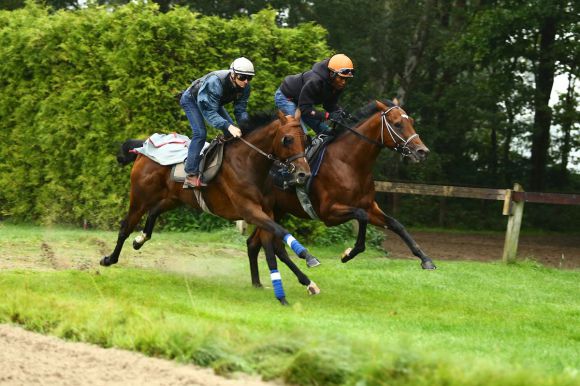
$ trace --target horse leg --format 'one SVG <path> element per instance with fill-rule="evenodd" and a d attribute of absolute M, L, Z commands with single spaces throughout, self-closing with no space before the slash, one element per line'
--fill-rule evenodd
<path fill-rule="evenodd" d="M 249 206 L 244 208 L 243 219 L 247 222 L 255 225 L 283 240 L 294 252 L 299 257 L 306 260 L 309 267 L 313 267 L 320 264 L 318 260 L 298 241 L 285 229 L 265 214 L 262 210 L 260 206 L 253 207 Z M 266 247 L 263 243 L 262 247 Z"/>
<path fill-rule="evenodd" d="M 275 254 L 295 275 L 300 283 L 306 286 L 309 293 L 313 295 L 320 293 L 320 290 L 316 284 L 312 281 L 294 264 L 288 255 L 281 240 L 276 239 L 276 242 L 272 242 Z M 257 261 L 259 252 L 263 244 L 260 238 L 262 231 L 257 227 L 247 240 L 248 253 L 252 282 L 253 286 L 258 288 L 262 287 L 259 276 L 258 261 Z"/>
<path fill-rule="evenodd" d="M 247 246 L 247 252 L 249 260 L 251 277 L 252 285 L 257 288 L 261 288 L 263 287 L 260 281 L 258 266 L 258 258 L 259 252 L 262 246 L 260 239 L 259 232 L 259 228 L 255 228 L 252 234 L 248 238 L 246 242 Z"/>
<path fill-rule="evenodd" d="M 314 295 L 319 294 L 320 290 L 318 286 L 303 273 L 290 258 L 285 249 L 284 245 L 280 239 L 276 239 L 273 243 L 275 253 L 280 260 L 294 273 L 298 280 L 300 284 L 306 286 L 309 294 Z"/>
<path fill-rule="evenodd" d="M 337 224 L 341 224 L 351 220 L 356 220 L 358 223 L 358 230 L 357 239 L 353 248 L 347 248 L 343 253 L 340 260 L 345 263 L 357 256 L 359 254 L 365 251 L 366 247 L 365 245 L 366 241 L 366 230 L 369 219 L 368 215 L 364 209 L 336 204 L 329 209 L 329 215 L 323 217 L 325 222 L 326 223 Z"/>
<path fill-rule="evenodd" d="M 130 204 L 129 212 L 126 217 L 122 220 L 120 230 L 118 234 L 117 242 L 114 251 L 109 255 L 102 258 L 99 265 L 105 266 L 109 266 L 118 262 L 118 259 L 125 241 L 132 232 L 138 223 L 145 212 L 146 208 L 142 204 L 139 208 L 136 205 Z"/>
<path fill-rule="evenodd" d="M 154 207 L 149 211 L 143 231 L 134 239 L 133 244 L 133 249 L 138 250 L 143 246 L 146 241 L 150 240 L 157 219 L 159 215 L 173 208 L 177 205 L 174 201 L 170 200 L 163 200 Z"/>
<path fill-rule="evenodd" d="M 276 259 L 272 243 L 267 243 L 263 245 L 265 251 L 267 263 L 270 271 L 270 275 L 275 295 L 282 305 L 288 305 L 282 283 L 280 272 L 278 271 Z"/>
<path fill-rule="evenodd" d="M 354 218 L 358 223 L 358 232 L 357 237 L 354 248 L 349 248 L 343 252 L 341 259 L 342 262 L 345 263 L 357 256 L 359 254 L 365 251 L 366 247 L 366 230 L 369 219 L 367 213 L 363 209 L 359 208 L 354 208 L 353 213 Z"/>
<path fill-rule="evenodd" d="M 425 254 L 407 231 L 404 226 L 395 219 L 385 214 L 379 207 L 375 200 L 372 207 L 369 211 L 369 219 L 372 224 L 378 227 L 390 230 L 398 235 L 406 244 L 415 256 L 417 256 L 421 261 L 421 268 L 431 270 L 436 269 L 436 267 L 430 258 Z"/>

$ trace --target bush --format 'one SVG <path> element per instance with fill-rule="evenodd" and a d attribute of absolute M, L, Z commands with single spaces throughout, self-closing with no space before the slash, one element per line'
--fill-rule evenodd
<path fill-rule="evenodd" d="M 20 221 L 79 224 L 85 220 L 99 228 L 115 228 L 128 208 L 129 168 L 120 168 L 116 162 L 117 144 L 128 138 L 145 138 L 154 133 L 191 133 L 187 120 L 174 96 L 196 78 L 210 71 L 227 67 L 233 58 L 243 55 L 251 58 L 257 69 L 248 110 L 272 110 L 273 94 L 285 75 L 305 70 L 305 66 L 328 55 L 324 29 L 307 23 L 295 28 L 281 28 L 276 25 L 274 11 L 266 10 L 254 15 L 230 20 L 198 15 L 184 8 L 177 8 L 167 13 L 160 13 L 154 3 L 135 2 L 116 8 L 93 6 L 79 10 L 50 13 L 47 9 L 30 2 L 24 9 L 0 12 L 0 130 L 4 134 L 0 138 L 0 216 Z M 195 220 L 192 227 L 210 228 L 216 225 L 203 215 Z M 181 227 L 182 222 L 169 215 L 166 226 Z M 211 129 L 208 136 L 217 134 Z"/>

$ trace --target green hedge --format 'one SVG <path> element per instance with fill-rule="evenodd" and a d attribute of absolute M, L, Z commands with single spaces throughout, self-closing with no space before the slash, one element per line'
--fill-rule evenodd
<path fill-rule="evenodd" d="M 91 7 L 82 10 L 51 13 L 47 9 L 30 4 L 22 10 L 0 11 L 0 216 L 19 221 L 80 224 L 85 219 L 96 227 L 115 228 L 128 209 L 129 168 L 118 167 L 115 156 L 119 143 L 128 138 L 144 138 L 155 132 L 178 132 L 190 135 L 189 125 L 175 97 L 193 79 L 213 70 L 226 68 L 235 57 L 243 55 L 251 59 L 257 68 L 249 110 L 272 110 L 274 92 L 285 75 L 302 71 L 330 53 L 325 38 L 325 30 L 310 23 L 294 28 L 280 28 L 275 24 L 275 11 L 266 10 L 252 16 L 230 20 L 201 16 L 181 7 L 165 14 L 158 12 L 155 5 L 131 4 L 117 8 Z"/>

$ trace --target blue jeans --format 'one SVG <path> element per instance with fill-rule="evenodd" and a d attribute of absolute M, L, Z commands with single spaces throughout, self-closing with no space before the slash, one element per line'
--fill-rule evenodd
<path fill-rule="evenodd" d="M 181 96 L 180 103 L 189 121 L 192 131 L 192 136 L 188 151 L 188 155 L 186 160 L 184 169 L 187 174 L 199 174 L 199 165 L 201 158 L 200 153 L 206 141 L 207 133 L 205 122 L 200 109 L 196 101 L 191 96 L 189 89 L 187 89 Z M 232 124 L 234 122 L 222 105 L 218 112 L 222 117 Z"/>
<path fill-rule="evenodd" d="M 289 98 L 283 94 L 279 87 L 274 95 L 274 99 L 276 107 L 281 110 L 285 114 L 294 116 L 297 108 L 296 104 Z M 301 124 L 303 129 L 306 134 L 307 130 L 307 126 L 312 128 L 317 134 L 323 133 L 331 129 L 323 122 L 319 120 L 308 117 L 301 117 Z"/>

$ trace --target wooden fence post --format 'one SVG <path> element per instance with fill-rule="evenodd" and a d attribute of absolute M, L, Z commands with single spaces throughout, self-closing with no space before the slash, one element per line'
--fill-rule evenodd
<path fill-rule="evenodd" d="M 247 230 L 247 223 L 243 220 L 237 220 L 236 223 L 236 227 L 239 233 L 243 235 L 245 235 Z"/>
<path fill-rule="evenodd" d="M 507 226 L 502 260 L 505 262 L 511 262 L 515 261 L 517 254 L 517 250 L 521 225 L 523 214 L 524 204 L 523 200 L 519 202 L 512 201 L 512 190 L 506 190 L 503 212 L 503 214 L 509 216 Z M 515 182 L 513 191 L 518 192 L 523 192 L 522 186 Z"/>

